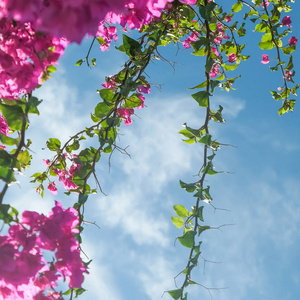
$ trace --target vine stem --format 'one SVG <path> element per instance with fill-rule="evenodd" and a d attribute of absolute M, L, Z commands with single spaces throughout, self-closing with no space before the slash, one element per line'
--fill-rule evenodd
<path fill-rule="evenodd" d="M 277 43 L 275 38 L 274 33 L 272 30 L 273 25 L 272 25 L 270 17 L 265 0 L 263 0 L 264 6 L 264 12 L 265 10 L 267 17 L 268 15 L 268 26 L 269 26 L 272 38 L 272 42 L 273 42 L 276 48 L 277 54 L 277 59 L 279 64 L 280 64 L 280 68 L 283 76 L 285 89 L 288 90 L 287 83 L 283 67 L 280 63 L 281 62 L 281 58 L 279 49 L 280 49 Z M 287 94 L 286 92 L 285 100 L 287 100 Z"/>
<path fill-rule="evenodd" d="M 206 115 L 204 125 L 201 127 L 205 130 L 206 134 L 209 134 L 209 130 L 208 126 L 210 119 L 211 114 L 210 113 L 210 104 L 209 95 L 208 97 L 208 104 L 206 110 Z M 182 291 L 180 300 L 184 299 L 183 298 L 183 291 L 184 287 L 186 287 L 190 278 L 189 272 L 187 272 L 183 283 L 181 287 Z M 206 90 L 209 94 L 210 84 L 210 78 L 209 74 L 207 70 L 205 70 L 206 84 Z M 206 144 L 204 147 L 203 161 L 203 165 L 204 169 L 207 164 L 207 155 L 208 147 Z M 185 270 L 187 269 L 188 270 L 191 264 L 191 260 L 193 256 L 194 252 L 194 244 L 192 248 L 190 251 L 188 262 L 186 266 Z M 206 34 L 206 38 L 210 40 L 210 31 L 209 24 L 207 20 L 205 20 Z M 206 172 L 204 172 L 198 182 L 201 188 L 203 188 L 203 184 L 206 176 Z M 196 215 L 195 220 L 195 222 L 193 231 L 194 231 L 196 236 L 198 226 L 199 226 L 198 222 L 198 218 Z M 211 47 L 209 46 L 208 52 L 206 58 L 206 64 L 207 64 L 210 57 L 211 51 Z M 198 211 L 201 199 L 198 197 L 197 199 L 195 212 L 196 211 L 197 212 Z M 205 0 L 205 4 L 207 5 L 207 0 Z"/>
<path fill-rule="evenodd" d="M 24 117 L 22 122 L 22 126 L 21 130 L 20 135 L 21 136 L 20 141 L 15 153 L 12 155 L 13 159 L 12 165 L 14 163 L 25 144 L 25 135 L 27 120 L 28 113 L 29 107 L 28 102 L 26 106 L 25 108 Z M 6 183 L 1 192 L 0 197 L 0 206 L 3 202 L 3 199 L 6 193 L 9 186 L 9 185 L 10 184 Z M 13 172 L 13 167 L 11 167 L 6 177 L 7 179 L 8 180 L 11 176 Z M 31 98 L 31 93 L 29 94 L 27 94 L 28 100 Z"/>

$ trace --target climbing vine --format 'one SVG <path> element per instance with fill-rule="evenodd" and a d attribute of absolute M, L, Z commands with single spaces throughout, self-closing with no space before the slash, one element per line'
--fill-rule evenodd
<path fill-rule="evenodd" d="M 30 1 L 32 5 L 22 5 L 17 1 L 2 0 L 0 4 L 1 17 L 0 26 L 1 39 L 0 52 L 0 97 L 1 123 L 0 178 L 4 183 L 0 196 L 0 219 L 8 226 L 7 234 L 0 236 L 0 254 L 6 255 L 9 268 L 0 267 L 0 299 L 24 299 L 29 288 L 35 291 L 27 299 L 59 299 L 70 294 L 70 299 L 83 293 L 83 273 L 87 274 L 91 262 L 82 260 L 84 245 L 81 235 L 86 218 L 84 209 L 90 195 L 102 190 L 102 184 L 97 177 L 96 166 L 116 151 L 127 154 L 127 149 L 119 147 L 117 138 L 123 126 L 131 126 L 136 110 L 143 109 L 153 84 L 147 77 L 147 68 L 153 60 L 169 61 L 168 57 L 162 55 L 160 48 L 174 45 L 199 58 L 199 65 L 204 64 L 199 74 L 199 84 L 190 88 L 192 97 L 197 103 L 205 121 L 196 128 L 191 128 L 187 122 L 179 133 L 184 143 L 197 145 L 202 154 L 197 181 L 189 183 L 180 180 L 180 187 L 193 196 L 194 204 L 190 209 L 181 205 L 174 205 L 175 215 L 171 219 L 175 226 L 184 230 L 177 239 L 181 245 L 189 249 L 188 257 L 183 258 L 182 269 L 175 278 L 176 288 L 166 292 L 174 299 L 188 299 L 189 285 L 204 286 L 192 278 L 201 255 L 202 232 L 215 228 L 205 223 L 205 205 L 213 205 L 208 177 L 220 173 L 214 166 L 214 158 L 227 141 L 217 141 L 210 131 L 211 123 L 224 123 L 221 104 L 215 112 L 211 105 L 216 88 L 228 92 L 235 87 L 237 80 L 242 76 L 231 77 L 231 71 L 236 70 L 242 62 L 250 58 L 246 45 L 240 42 L 249 29 L 262 34 L 258 47 L 264 51 L 273 50 L 268 54 L 262 54 L 261 63 L 271 65 L 270 70 L 277 72 L 283 83 L 270 92 L 275 101 L 282 100 L 279 115 L 294 110 L 296 93 L 299 86 L 293 79 L 295 75 L 292 53 L 296 50 L 297 38 L 292 36 L 291 1 L 286 0 L 218 1 L 200 0 L 150 1 L 102 1 L 91 4 L 87 1 L 66 1 L 62 4 L 55 1 Z M 77 57 L 75 65 L 79 68 L 96 67 L 96 59 L 90 57 L 91 49 L 97 47 L 102 51 L 107 51 L 116 40 L 121 39 L 121 44 L 115 48 L 126 56 L 126 61 L 117 74 L 107 76 L 97 91 L 101 100 L 92 109 L 90 123 L 65 141 L 56 136 L 46 141 L 46 146 L 54 155 L 45 160 L 45 169 L 32 175 L 31 180 L 38 194 L 45 198 L 49 191 L 56 196 L 60 183 L 66 190 L 65 195 L 75 194 L 79 197 L 73 206 L 64 210 L 58 201 L 48 217 L 36 212 L 24 211 L 20 217 L 17 209 L 8 204 L 5 197 L 9 185 L 17 181 L 17 173 L 30 167 L 32 156 L 30 152 L 31 141 L 27 137 L 31 114 L 39 114 L 38 106 L 42 103 L 34 94 L 36 89 L 42 88 L 43 83 L 55 74 L 57 61 L 69 43 L 80 43 L 85 34 L 92 35 L 90 48 L 84 58 Z M 68 278 L 69 291 L 56 291 L 59 280 Z M 55 258 L 48 262 L 42 257 L 45 250 L 52 251 Z M 91 177 L 97 184 L 97 189 L 90 188 Z M 86 146 L 92 144 L 96 139 L 98 147 Z M 65 19 L 65 14 L 73 16 Z"/>

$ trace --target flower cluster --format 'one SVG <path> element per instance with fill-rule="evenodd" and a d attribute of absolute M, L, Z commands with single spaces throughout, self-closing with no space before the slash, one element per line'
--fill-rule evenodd
<path fill-rule="evenodd" d="M 119 107 L 117 110 L 117 114 L 124 119 L 124 123 L 127 127 L 128 126 L 132 123 L 131 115 L 134 114 L 134 110 L 133 108 L 129 108 Z M 141 85 L 139 85 L 138 88 L 139 93 L 136 94 L 137 96 L 141 101 L 141 105 L 137 107 L 136 108 L 136 109 L 140 109 L 144 107 L 145 98 L 144 97 L 141 93 L 147 94 L 151 92 L 151 89 L 149 84 L 145 85 L 147 86 Z"/>
<path fill-rule="evenodd" d="M 24 24 L 16 23 L 3 17 L 0 21 L 0 98 L 14 99 L 18 98 L 20 94 L 29 93 L 43 82 L 43 77 L 47 77 L 47 67 L 55 63 L 63 53 L 68 41 L 64 39 L 59 39 L 55 38 L 50 35 L 34 31 L 32 27 L 29 23 Z"/>
<path fill-rule="evenodd" d="M 77 212 L 74 208 L 63 209 L 61 203 L 57 202 L 48 217 L 44 215 L 29 211 L 24 211 L 22 215 L 22 219 L 20 224 L 10 226 L 8 235 L 0 236 L 0 299 L 63 299 L 59 293 L 53 290 L 58 284 L 58 280 L 68 278 L 70 288 L 80 288 L 84 278 L 82 273 L 88 273 L 80 257 L 79 244 L 74 235 L 80 231 L 75 228 L 79 222 Z M 49 263 L 43 257 L 43 250 L 52 251 L 56 259 Z"/>
<path fill-rule="evenodd" d="M 80 169 L 81 165 L 76 163 L 76 162 L 72 159 L 78 157 L 74 153 L 72 158 L 68 157 L 68 154 L 64 153 L 65 157 L 71 161 L 72 161 L 72 164 L 68 171 L 67 168 L 61 169 L 53 169 L 53 173 L 57 174 L 59 178 L 59 179 L 63 184 L 64 188 L 69 191 L 70 190 L 77 189 L 78 187 L 73 181 L 73 179 L 74 173 Z M 56 184 L 58 184 L 54 181 L 48 184 L 48 189 L 52 194 L 56 195 L 58 191 L 57 192 Z M 50 160 L 43 160 L 43 161 L 49 168 L 50 164 Z M 39 191 L 39 189 L 36 190 Z"/>

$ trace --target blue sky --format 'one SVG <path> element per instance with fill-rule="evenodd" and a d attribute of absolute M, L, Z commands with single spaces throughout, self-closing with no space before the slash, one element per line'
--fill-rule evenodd
<path fill-rule="evenodd" d="M 271 51 L 261 51 L 257 45 L 260 34 L 244 40 L 248 47 L 245 53 L 252 54 L 251 60 L 244 63 L 235 73 L 243 76 L 235 83 L 236 91 L 216 93 L 212 99 L 213 105 L 223 105 L 226 124 L 211 124 L 211 132 L 218 141 L 236 146 L 222 148 L 217 154 L 214 165 L 216 169 L 231 173 L 216 175 L 207 179 L 207 184 L 211 185 L 214 206 L 225 210 L 215 210 L 209 205 L 205 206 L 204 215 L 205 223 L 215 227 L 225 224 L 234 224 L 203 233 L 202 256 L 198 268 L 193 270 L 193 278 L 208 288 L 221 288 L 211 291 L 212 299 L 225 300 L 281 299 L 290 300 L 299 299 L 300 271 L 300 236 L 299 232 L 300 218 L 300 138 L 299 134 L 300 116 L 299 103 L 295 107 L 295 111 L 279 117 L 277 111 L 280 106 L 270 95 L 269 90 L 274 90 L 281 84 L 280 75 L 269 71 L 269 66 L 260 63 L 262 54 L 276 55 Z M 173 205 L 181 204 L 191 208 L 194 199 L 179 188 L 179 179 L 191 183 L 201 166 L 202 146 L 184 144 L 177 133 L 185 122 L 192 126 L 201 127 L 205 113 L 189 95 L 193 93 L 186 89 L 203 82 L 203 61 L 189 54 L 188 50 L 177 51 L 176 46 L 161 51 L 167 59 L 178 62 L 175 72 L 166 62 L 158 61 L 151 65 L 147 72 L 151 84 L 161 84 L 161 91 L 152 86 L 152 93 L 146 97 L 146 108 L 137 112 L 132 125 L 128 127 L 122 125 L 119 146 L 128 147 L 131 159 L 116 152 L 112 158 L 110 171 L 105 159 L 98 165 L 97 174 L 106 195 L 99 194 L 91 196 L 86 207 L 86 220 L 97 223 L 101 229 L 91 225 L 86 226 L 83 237 L 83 250 L 93 261 L 84 285 L 88 292 L 82 295 L 81 299 L 104 299 L 117 300 L 138 299 L 149 300 L 160 299 L 164 291 L 174 289 L 174 277 L 185 268 L 189 252 L 174 240 L 183 233 L 172 225 Z M 75 68 L 75 62 L 86 55 L 90 41 L 86 41 L 80 46 L 72 44 L 60 62 L 57 73 L 35 94 L 44 100 L 40 107 L 41 116 L 32 118 L 28 136 L 33 142 L 32 148 L 34 159 L 32 168 L 20 177 L 20 184 L 11 187 L 7 196 L 11 204 L 21 211 L 25 209 L 47 213 L 53 205 L 54 200 L 61 201 L 66 207 L 74 203 L 74 197 L 65 197 L 61 188 L 57 197 L 47 192 L 43 200 L 36 194 L 29 178 L 34 172 L 44 170 L 43 160 L 49 153 L 44 148 L 46 140 L 51 137 L 58 137 L 63 141 L 90 123 L 89 114 L 100 99 L 96 92 L 106 76 L 114 74 L 120 70 L 125 56 L 115 51 L 102 53 L 95 46 L 92 56 L 97 57 L 97 67 L 90 69 L 84 65 Z M 190 287 L 190 299 L 211 299 L 210 294 L 202 287 Z M 300 9 L 299 4 L 295 4 L 291 16 L 294 34 L 300 40 L 299 25 L 296 12 Z M 299 70 L 299 55 L 294 54 L 295 71 Z M 171 299 L 166 293 L 162 299 Z M 294 81 L 300 82 L 298 74 Z M 210 263 L 203 260 L 218 262 Z"/>

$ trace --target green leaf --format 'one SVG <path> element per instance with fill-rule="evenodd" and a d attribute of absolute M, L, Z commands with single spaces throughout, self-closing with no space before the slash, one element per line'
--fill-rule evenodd
<path fill-rule="evenodd" d="M 6 204 L 0 204 L 0 220 L 3 220 L 4 222 L 4 223 L 8 224 L 13 220 L 12 216 L 8 213 L 8 211 L 10 207 L 10 205 Z"/>
<path fill-rule="evenodd" d="M 11 167 L 4 167 L 0 166 L 0 179 L 9 184 L 14 182 L 16 181 L 14 176 L 14 172 L 12 171 Z"/>
<path fill-rule="evenodd" d="M 101 89 L 99 92 L 100 97 L 104 100 L 108 102 L 112 102 L 113 99 L 115 95 L 112 89 L 104 88 L 105 89 Z"/>
<path fill-rule="evenodd" d="M 100 103 L 99 102 L 95 108 L 95 116 L 101 119 L 107 116 L 108 116 L 109 112 L 111 111 L 111 107 L 106 104 L 107 103 L 101 102 Z"/>
<path fill-rule="evenodd" d="M 141 54 L 141 44 L 135 40 L 125 35 L 123 35 L 123 43 L 125 51 L 126 54 L 130 57 L 135 56 L 139 54 Z"/>
<path fill-rule="evenodd" d="M 80 193 L 79 192 L 78 201 L 79 204 L 84 204 L 87 200 L 88 199 L 88 195 Z"/>
<path fill-rule="evenodd" d="M 269 49 L 269 50 L 273 48 L 274 46 L 273 42 L 271 41 L 268 41 L 264 42 L 259 42 L 259 47 L 263 50 Z"/>
<path fill-rule="evenodd" d="M 199 12 L 202 18 L 206 20 L 211 21 L 211 19 L 213 15 L 213 11 L 214 9 L 217 5 L 217 4 L 213 2 L 209 2 L 208 4 L 204 6 L 202 5 L 199 6 Z"/>
<path fill-rule="evenodd" d="M 0 139 L 1 143 L 9 146 L 17 145 L 19 144 L 19 140 L 18 138 L 16 139 L 10 137 L 5 135 L 5 134 L 0 133 Z"/>
<path fill-rule="evenodd" d="M 37 110 L 37 106 L 43 101 L 35 97 L 30 97 L 30 98 L 27 104 L 28 106 L 28 113 L 36 114 L 38 115 L 40 114 L 38 108 Z"/>
<path fill-rule="evenodd" d="M 23 168 L 28 167 L 29 167 L 30 162 L 31 160 L 31 156 L 29 154 L 28 150 L 24 150 L 26 151 L 22 151 L 18 154 L 17 159 L 20 163 Z"/>
<path fill-rule="evenodd" d="M 196 93 L 191 95 L 199 104 L 200 107 L 208 107 L 209 97 L 210 96 L 209 92 L 205 91 L 200 91 Z"/>
<path fill-rule="evenodd" d="M 9 128 L 13 130 L 21 130 L 22 128 L 24 118 L 24 114 L 22 108 L 19 106 L 14 105 L 10 105 L 0 104 L 0 109 L 2 112 L 2 114 L 7 123 Z"/>
<path fill-rule="evenodd" d="M 178 290 L 174 290 L 168 291 L 169 295 L 174 299 L 177 300 L 181 297 L 183 290 L 181 289 L 176 289 Z"/>
<path fill-rule="evenodd" d="M 199 141 L 199 142 L 204 144 L 208 146 L 212 145 L 211 144 L 211 135 L 207 134 L 206 135 L 202 137 Z"/>
<path fill-rule="evenodd" d="M 195 232 L 193 231 L 187 231 L 182 237 L 178 237 L 179 242 L 185 247 L 189 248 L 193 248 L 194 244 L 194 240 Z"/>
<path fill-rule="evenodd" d="M 134 94 L 132 95 L 128 98 L 125 100 L 125 104 L 122 106 L 125 108 L 132 108 L 139 107 L 141 105 L 142 101 L 138 98 L 137 94 Z"/>
<path fill-rule="evenodd" d="M 56 151 L 60 150 L 61 144 L 60 140 L 59 140 L 55 138 L 49 138 L 49 139 L 46 143 L 47 146 L 50 151 Z"/>
<path fill-rule="evenodd" d="M 232 65 L 224 65 L 225 72 L 226 71 L 234 70 L 239 66 L 234 64 Z"/>
<path fill-rule="evenodd" d="M 92 66 L 96 66 L 96 58 L 92 58 L 91 60 L 91 64 Z"/>
<path fill-rule="evenodd" d="M 81 65 L 85 60 L 86 59 L 82 59 L 78 60 L 75 64 L 75 66 L 81 66 Z"/>
<path fill-rule="evenodd" d="M 197 217 L 203 222 L 204 222 L 203 215 L 203 210 L 204 206 L 202 206 L 199 208 L 198 209 Z"/>
<path fill-rule="evenodd" d="M 175 212 L 178 216 L 182 218 L 186 218 L 189 214 L 188 210 L 183 206 L 181 205 L 174 205 L 173 207 Z"/>
<path fill-rule="evenodd" d="M 289 55 L 290 53 L 294 52 L 296 48 L 295 45 L 291 45 L 293 46 L 285 47 L 281 48 L 281 49 L 285 55 Z"/>
<path fill-rule="evenodd" d="M 178 217 L 171 217 L 173 224 L 178 228 L 182 228 L 184 224 L 184 220 Z"/>
<path fill-rule="evenodd" d="M 195 138 L 195 135 L 191 133 L 191 132 L 186 129 L 184 129 L 180 131 L 177 133 L 181 134 L 190 139 Z"/>
<path fill-rule="evenodd" d="M 195 183 L 190 184 L 184 183 L 184 182 L 180 180 L 180 187 L 184 189 L 188 192 L 190 192 L 188 193 L 194 192 L 197 187 L 196 187 Z"/>
<path fill-rule="evenodd" d="M 293 69 L 294 65 L 293 67 L 293 58 L 294 57 L 290 56 L 288 64 L 286 68 L 286 70 L 290 70 Z"/>
<path fill-rule="evenodd" d="M 210 226 L 204 225 L 206 226 L 199 226 L 198 229 L 198 236 L 203 232 L 206 230 L 210 229 Z"/>
<path fill-rule="evenodd" d="M 244 5 L 240 2 L 235 3 L 232 7 L 232 11 L 234 12 L 237 12 L 241 10 L 243 6 Z"/>

